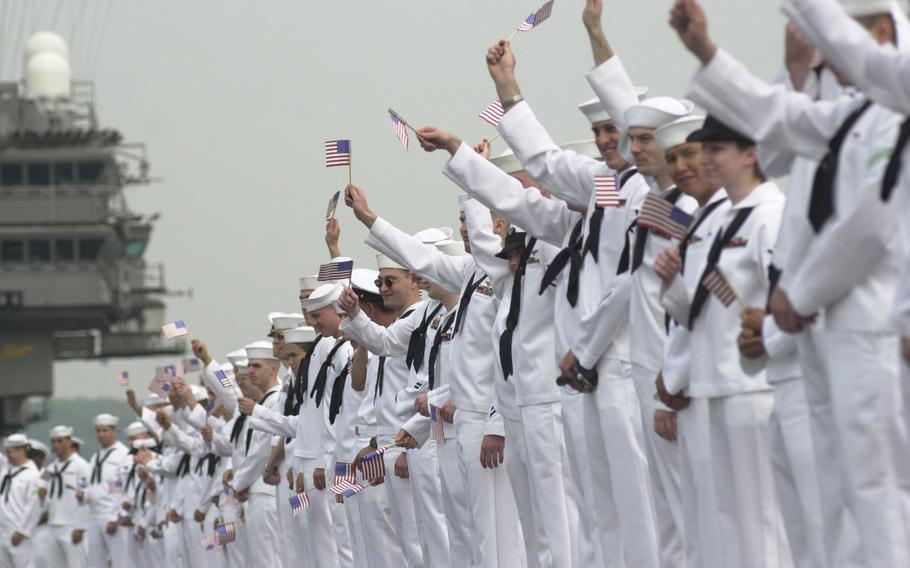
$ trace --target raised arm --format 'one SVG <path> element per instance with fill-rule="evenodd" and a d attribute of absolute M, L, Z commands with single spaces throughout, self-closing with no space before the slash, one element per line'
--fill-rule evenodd
<path fill-rule="evenodd" d="M 420 325 L 422 310 L 416 310 L 406 318 L 397 320 L 388 328 L 375 323 L 361 310 L 355 294 L 349 288 L 343 292 L 344 301 L 338 302 L 350 317 L 343 320 L 341 326 L 341 331 L 350 336 L 375 355 L 397 357 L 407 353 L 411 332 Z"/>
<path fill-rule="evenodd" d="M 460 290 L 464 279 L 466 257 L 452 257 L 444 254 L 434 246 L 425 244 L 412 237 L 378 216 L 369 208 L 364 191 L 357 186 L 349 185 L 345 191 L 345 203 L 354 210 L 355 216 L 371 231 L 367 243 L 383 252 L 390 251 L 389 256 L 415 272 L 422 274 L 449 290 Z"/>
<path fill-rule="evenodd" d="M 489 276 L 500 299 L 505 284 L 510 278 L 509 261 L 494 256 L 502 250 L 502 239 L 494 232 L 490 210 L 474 199 L 467 195 L 463 195 L 462 202 L 464 209 L 469 242 L 471 247 L 471 253 L 478 268 Z"/>
<path fill-rule="evenodd" d="M 786 0 L 782 7 L 783 12 L 823 55 L 827 62 L 870 98 L 901 113 L 910 113 L 910 54 L 900 51 L 892 44 L 880 45 L 875 42 L 867 30 L 847 14 L 839 3 L 833 0 Z M 905 17 L 901 14 L 895 18 Z M 906 41 L 906 37 L 898 41 Z"/>

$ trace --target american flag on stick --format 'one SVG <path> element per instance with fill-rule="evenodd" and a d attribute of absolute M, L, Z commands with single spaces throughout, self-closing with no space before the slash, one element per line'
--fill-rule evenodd
<path fill-rule="evenodd" d="M 172 340 L 178 337 L 188 335 L 188 330 L 183 320 L 178 320 L 166 324 L 162 326 L 162 330 L 167 339 Z"/>
<path fill-rule="evenodd" d="M 337 191 L 331 198 L 328 203 L 326 214 L 326 220 L 333 218 L 338 204 L 341 192 Z"/>
<path fill-rule="evenodd" d="M 495 127 L 499 124 L 504 115 L 504 110 L 500 101 L 499 100 L 495 100 L 479 114 L 480 118 Z"/>
<path fill-rule="evenodd" d="M 201 371 L 201 366 L 200 362 L 198 358 L 185 358 L 182 362 L 184 372 L 188 373 L 193 372 L 197 372 Z"/>
<path fill-rule="evenodd" d="M 720 302 L 727 308 L 736 301 L 741 301 L 738 294 L 729 282 L 720 268 L 715 266 L 705 277 L 703 281 L 705 288 L 715 295 Z"/>
<path fill-rule="evenodd" d="M 665 199 L 653 194 L 648 194 L 637 221 L 638 227 L 646 228 L 662 236 L 679 240 L 683 239 L 692 220 L 692 216 L 675 206 Z"/>
<path fill-rule="evenodd" d="M 337 495 L 341 495 L 345 497 L 350 497 L 362 491 L 364 487 L 356 483 L 356 474 L 354 469 L 350 463 L 336 462 L 335 477 L 330 490 Z"/>
<path fill-rule="evenodd" d="M 409 136 L 407 130 L 407 123 L 401 116 L 391 109 L 388 110 L 392 123 L 394 132 L 400 141 L 405 150 L 408 151 L 409 141 Z"/>
<path fill-rule="evenodd" d="M 129 375 L 127 371 L 122 371 L 117 373 L 117 378 L 119 386 L 129 386 Z"/>
<path fill-rule="evenodd" d="M 518 31 L 524 32 L 528 32 L 532 30 L 537 26 L 550 17 L 552 12 L 552 8 L 555 0 L 550 0 L 537 11 L 529 15 L 518 27 Z"/>
<path fill-rule="evenodd" d="M 223 550 L 223 545 L 220 541 L 217 533 L 206 536 L 200 540 L 200 544 L 204 546 L 206 550 Z"/>
<path fill-rule="evenodd" d="M 301 492 L 291 497 L 289 501 L 293 516 L 296 518 L 305 510 L 309 507 L 310 503 L 308 498 L 305 492 Z"/>
<path fill-rule="evenodd" d="M 216 534 L 222 544 L 236 541 L 236 528 L 234 522 L 229 522 L 224 524 L 216 525 L 215 528 Z"/>
<path fill-rule="evenodd" d="M 148 387 L 148 390 L 162 398 L 167 399 L 169 395 L 174 389 L 174 379 L 165 367 L 156 367 L 154 377 Z"/>
<path fill-rule="evenodd" d="M 445 445 L 444 423 L 437 407 L 429 405 L 431 424 L 431 432 L 434 439 L 438 444 Z"/>
<path fill-rule="evenodd" d="M 347 166 L 351 166 L 351 141 L 347 139 L 340 139 L 325 142 L 325 147 L 326 167 Z"/>
<path fill-rule="evenodd" d="M 319 272 L 317 280 L 321 282 L 350 279 L 352 274 L 353 266 L 353 260 L 332 262 L 320 266 Z"/>
<path fill-rule="evenodd" d="M 604 208 L 611 207 L 619 207 L 621 203 L 619 192 L 618 176 L 612 175 L 594 176 L 594 182 L 596 206 Z"/>
<path fill-rule="evenodd" d="M 364 479 L 370 482 L 381 478 L 385 476 L 384 467 L 384 455 L 386 448 L 381 448 L 362 457 L 361 465 L 361 469 Z"/>

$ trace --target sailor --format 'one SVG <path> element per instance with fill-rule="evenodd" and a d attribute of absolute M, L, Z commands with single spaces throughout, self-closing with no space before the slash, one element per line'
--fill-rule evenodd
<path fill-rule="evenodd" d="M 845 97 L 833 102 L 815 102 L 809 96 L 766 85 L 721 49 L 708 36 L 703 12 L 695 1 L 685 1 L 674 8 L 673 23 L 685 44 L 704 63 L 692 86 L 691 97 L 734 127 L 753 134 L 762 141 L 822 161 L 813 180 L 808 216 L 814 235 L 805 255 L 797 256 L 794 274 L 783 274 L 769 304 L 781 329 L 793 332 L 809 326 L 826 371 L 818 376 L 824 383 L 815 384 L 806 376 L 817 463 L 843 463 L 843 467 L 818 467 L 827 538 L 837 537 L 846 507 L 857 523 L 865 566 L 900 565 L 907 562 L 906 531 L 899 509 L 901 499 L 896 477 L 898 456 L 906 452 L 906 437 L 899 415 L 900 394 L 897 338 L 889 332 L 888 311 L 881 306 L 880 298 L 894 296 L 899 261 L 895 211 L 882 200 L 881 184 L 903 117 L 862 97 Z M 881 44 L 902 41 L 895 33 L 896 16 L 880 2 L 861 2 L 854 13 Z M 811 317 L 822 313 L 824 326 L 809 325 Z M 855 381 L 856 376 L 870 376 L 875 380 Z M 871 414 L 862 411 L 870 408 L 880 409 Z"/>
<path fill-rule="evenodd" d="M 41 502 L 36 497 L 41 481 L 38 469 L 32 461 L 28 459 L 29 439 L 23 434 L 13 434 L 4 439 L 4 448 L 7 461 L 0 470 L 1 481 L 0 486 L 0 551 L 0 566 L 7 568 L 27 568 L 32 565 L 33 547 L 32 536 L 38 524 L 41 513 Z"/>
<path fill-rule="evenodd" d="M 61 425 L 53 428 L 50 432 L 52 450 L 56 458 L 47 470 L 46 498 L 48 502 L 48 525 L 54 535 L 47 559 L 51 566 L 74 568 L 82 568 L 86 567 L 87 555 L 85 534 L 90 522 L 88 507 L 83 504 L 85 491 L 91 475 L 91 466 L 80 456 L 76 452 L 72 442 L 73 428 Z"/>
<path fill-rule="evenodd" d="M 47 524 L 48 516 L 48 501 L 44 484 L 44 473 L 51 454 L 50 449 L 42 442 L 33 438 L 29 440 L 29 458 L 35 463 L 39 473 L 43 477 L 39 489 L 39 496 L 40 512 L 38 524 L 31 537 L 34 556 L 35 568 L 46 568 L 50 565 L 47 559 L 53 540 L 53 535 Z"/>
<path fill-rule="evenodd" d="M 516 508 L 507 473 L 501 468 L 486 469 L 478 458 L 485 454 L 502 457 L 504 446 L 504 431 L 501 417 L 493 409 L 494 363 L 489 343 L 497 303 L 489 278 L 471 256 L 451 257 L 401 231 L 369 210 L 363 190 L 353 185 L 346 187 L 345 200 L 360 221 L 371 230 L 366 243 L 412 270 L 451 290 L 461 290 L 459 312 L 453 323 L 452 375 L 450 382 L 453 403 L 460 416 L 455 425 L 467 478 L 467 486 L 474 522 L 475 565 L 480 566 L 517 566 L 523 563 L 524 554 L 515 554 L 523 549 Z M 458 200 L 463 213 L 461 232 L 467 247 L 481 246 L 497 252 L 502 242 L 491 229 L 494 222 L 488 209 L 462 195 Z M 505 221 L 497 217 L 496 224 L 505 225 Z M 473 240 L 467 240 L 471 231 Z"/>

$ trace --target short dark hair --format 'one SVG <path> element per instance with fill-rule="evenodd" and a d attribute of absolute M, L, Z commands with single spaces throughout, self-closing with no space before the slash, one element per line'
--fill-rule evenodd
<path fill-rule="evenodd" d="M 353 289 L 359 300 L 362 303 L 373 305 L 377 309 L 385 313 L 390 313 L 394 311 L 386 307 L 383 299 L 381 295 L 375 293 L 369 292 L 354 288 Z"/>

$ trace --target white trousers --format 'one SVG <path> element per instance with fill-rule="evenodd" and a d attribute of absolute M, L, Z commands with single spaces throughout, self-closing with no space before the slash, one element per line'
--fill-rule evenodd
<path fill-rule="evenodd" d="M 125 566 L 128 561 L 127 543 L 128 529 L 119 526 L 113 535 L 108 535 L 106 531 L 107 519 L 93 519 L 89 520 L 86 536 L 88 543 L 88 553 L 87 564 L 88 568 L 107 568 L 109 560 L 115 566 Z"/>
<path fill-rule="evenodd" d="M 443 499 L 435 439 L 430 439 L 420 448 L 407 450 L 407 458 L 415 515 L 424 564 L 429 567 L 452 568 L 451 561 L 448 530 L 446 524 L 445 504 Z"/>
<path fill-rule="evenodd" d="M 327 500 L 333 528 L 335 545 L 337 549 L 339 564 L 341 568 L 354 568 L 353 550 L 351 536 L 343 503 L 338 502 L 338 497 L 327 488 Z M 326 463 L 331 465 L 326 470 L 326 487 L 330 488 L 334 481 L 335 462 L 333 457 L 326 456 Z"/>
<path fill-rule="evenodd" d="M 145 539 L 142 545 L 140 557 L 145 568 L 155 568 L 166 565 L 163 539 L 159 538 L 152 538 L 147 530 Z"/>
<path fill-rule="evenodd" d="M 33 543 L 34 563 L 35 568 L 53 568 L 50 559 L 51 550 L 55 545 L 53 532 L 49 526 L 45 523 L 37 526 L 33 532 L 31 539 Z"/>
<path fill-rule="evenodd" d="M 190 568 L 194 568 L 198 566 L 205 566 L 207 561 L 207 556 L 214 553 L 205 550 L 205 546 L 201 544 L 201 540 L 205 537 L 214 533 L 214 529 L 211 524 L 201 523 L 195 521 L 192 514 L 186 514 L 180 524 L 183 547 L 186 563 Z"/>
<path fill-rule="evenodd" d="M 397 536 L 399 545 L 404 553 L 406 561 L 406 565 L 410 568 L 422 568 L 424 564 L 414 508 L 413 497 L 410 480 L 397 477 L 394 471 L 395 460 L 404 452 L 404 448 L 390 448 L 384 455 L 385 479 L 383 485 L 385 489 L 390 510 L 392 525 Z M 378 446 L 384 446 L 394 442 L 394 437 L 386 437 L 382 436 L 377 439 Z"/>
<path fill-rule="evenodd" d="M 518 407 L 520 421 L 506 420 L 506 437 L 507 467 L 522 521 L 522 525 L 528 558 L 528 566 L 557 567 L 569 568 L 578 564 L 577 552 L 573 549 L 566 498 L 568 479 L 567 461 L 560 403 L 556 402 Z M 528 546 L 528 541 L 534 541 L 534 546 Z"/>
<path fill-rule="evenodd" d="M 471 540 L 474 532 L 474 521 L 471 514 L 470 503 L 467 492 L 467 478 L 457 438 L 446 438 L 446 444 L 437 444 L 436 448 L 445 514 L 447 519 L 451 566 L 479 566 L 479 551 Z"/>
<path fill-rule="evenodd" d="M 225 568 L 228 564 L 228 551 L 231 546 L 231 542 L 221 550 L 204 551 L 204 565 L 208 568 Z M 208 508 L 203 526 L 206 535 L 214 533 L 216 521 L 220 524 L 224 520 L 220 518 L 220 513 L 217 507 L 212 506 Z"/>
<path fill-rule="evenodd" d="M 678 414 L 678 426 L 681 449 L 681 471 L 687 566 L 694 568 L 789 568 L 792 562 L 783 529 L 775 491 L 770 455 L 768 428 L 774 395 L 769 391 L 714 398 L 693 398 L 689 406 Z"/>
<path fill-rule="evenodd" d="M 397 536 L 392 526 L 391 518 L 386 491 L 378 487 L 366 489 L 354 497 L 345 501 L 346 512 L 349 516 L 349 525 L 354 547 L 354 558 L 357 566 L 368 568 L 396 568 L 405 565 L 404 555 L 397 543 Z M 369 438 L 360 438 L 356 447 L 366 447 L 369 443 Z M 358 470 L 359 483 L 366 487 L 366 482 Z"/>
<path fill-rule="evenodd" d="M 818 469 L 823 502 L 837 494 L 844 496 L 859 535 L 862 567 L 910 566 L 903 505 L 906 498 L 899 486 L 897 459 L 906 460 L 909 451 L 902 413 L 901 387 L 899 383 L 898 342 L 895 336 L 820 329 L 814 333 L 825 366 L 824 383 L 806 385 L 812 416 L 817 463 L 826 465 Z M 826 412 L 830 414 L 834 428 L 826 431 L 821 430 Z M 835 511 L 826 521 L 839 522 Z"/>
<path fill-rule="evenodd" d="M 597 365 L 599 380 L 596 391 L 585 396 L 585 430 L 590 458 L 593 484 L 593 503 L 600 533 L 605 566 L 623 566 L 639 568 L 659 568 L 658 544 L 649 467 L 645 454 L 640 407 L 631 376 L 631 366 L 628 362 L 603 358 Z"/>
<path fill-rule="evenodd" d="M 794 563 L 797 568 L 827 568 L 827 554 L 825 549 L 820 492 L 818 486 L 818 477 L 812 441 L 809 410 L 802 378 L 793 378 L 774 384 L 774 407 L 770 424 L 771 457 L 776 487 Z"/>
<path fill-rule="evenodd" d="M 335 533 L 332 521 L 332 517 L 329 507 L 329 498 L 334 502 L 334 494 L 327 489 L 322 491 L 313 490 L 313 473 L 317 467 L 324 467 L 319 460 L 295 457 L 294 462 L 295 474 L 303 473 L 305 480 L 305 488 L 311 505 L 298 518 L 299 525 L 298 538 L 303 538 L 310 553 L 307 557 L 313 568 L 339 568 L 339 557 L 335 542 Z M 325 478 L 329 478 L 328 471 Z"/>
<path fill-rule="evenodd" d="M 282 460 L 278 467 L 280 480 L 276 488 L 276 515 L 279 527 L 279 535 L 282 545 L 282 567 L 291 568 L 299 563 L 299 559 L 296 555 L 296 547 L 294 542 L 297 538 L 297 524 L 292 515 L 289 500 L 294 494 L 288 484 L 286 474 L 286 461 Z"/>
<path fill-rule="evenodd" d="M 87 561 L 87 544 L 84 538 L 79 544 L 75 545 L 72 542 L 72 537 L 73 529 L 69 526 L 54 525 L 49 526 L 52 536 L 51 543 L 51 547 L 48 553 L 47 559 L 50 565 L 56 568 L 85 568 Z"/>
<path fill-rule="evenodd" d="M 570 477 L 570 485 L 567 495 L 575 502 L 569 507 L 577 512 L 577 516 L 570 515 L 570 522 L 575 522 L 576 528 L 572 532 L 574 536 L 573 544 L 578 553 L 580 567 L 595 566 L 606 566 L 600 546 L 601 538 L 592 506 L 594 493 L 589 455 L 585 433 L 584 406 L 587 397 L 574 391 L 568 392 L 564 390 L 562 400 L 562 412 L 566 447 Z"/>
<path fill-rule="evenodd" d="M 25 538 L 18 545 L 14 546 L 11 541 L 12 533 L 0 533 L 0 568 L 31 568 L 34 566 L 33 561 L 33 541 L 29 538 Z"/>
<path fill-rule="evenodd" d="M 281 565 L 281 546 L 274 495 L 262 493 L 251 493 L 245 507 L 245 520 L 244 527 L 247 533 L 249 549 L 248 547 L 247 566 L 254 568 L 274 568 Z"/>
<path fill-rule="evenodd" d="M 506 471 L 504 466 L 493 469 L 484 469 L 480 462 L 480 450 L 488 417 L 487 413 L 459 410 L 455 420 L 458 443 L 466 473 L 468 496 L 474 521 L 474 532 L 471 539 L 479 553 L 479 566 L 490 568 L 525 567 L 526 563 L 516 504 Z"/>
<path fill-rule="evenodd" d="M 644 445 L 650 470 L 660 553 L 660 565 L 664 568 L 675 568 L 683 565 L 685 554 L 682 532 L 683 518 L 680 488 L 679 459 L 679 442 L 671 442 L 659 436 L 654 429 L 655 400 L 654 402 L 656 373 L 642 366 L 632 363 L 633 380 L 641 409 Z"/>
<path fill-rule="evenodd" d="M 166 563 L 170 566 L 181 568 L 190 568 L 187 559 L 183 546 L 182 528 L 180 523 L 175 523 L 167 522 L 162 531 Z"/>

